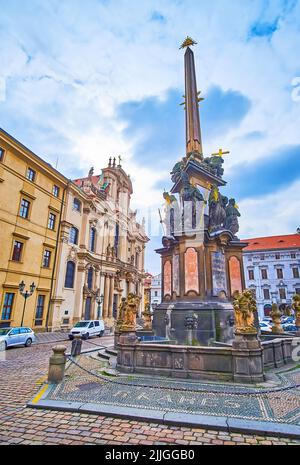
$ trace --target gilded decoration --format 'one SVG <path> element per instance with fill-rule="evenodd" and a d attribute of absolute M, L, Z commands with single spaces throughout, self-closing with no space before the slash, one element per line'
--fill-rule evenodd
<path fill-rule="evenodd" d="M 140 298 L 135 295 L 136 294 L 130 293 L 125 303 L 124 302 L 123 313 L 123 321 L 121 326 L 120 329 L 121 332 L 135 332 L 136 330 L 136 320 Z"/>
<path fill-rule="evenodd" d="M 246 290 L 241 293 L 238 291 L 234 292 L 233 298 L 234 296 L 233 304 L 235 316 L 235 334 L 257 334 L 257 330 L 254 324 L 254 312 L 257 312 L 256 302 L 251 291 L 250 290 Z"/>
<path fill-rule="evenodd" d="M 293 297 L 293 303 L 292 307 L 295 313 L 295 324 L 299 329 L 300 325 L 300 295 L 296 294 Z"/>

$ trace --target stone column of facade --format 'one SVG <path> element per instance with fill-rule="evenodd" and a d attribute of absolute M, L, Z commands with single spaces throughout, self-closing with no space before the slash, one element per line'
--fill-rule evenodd
<path fill-rule="evenodd" d="M 104 294 L 103 313 L 103 317 L 104 319 L 108 317 L 109 296 L 109 284 L 110 284 L 108 275 L 105 275 Z"/>
<path fill-rule="evenodd" d="M 109 295 L 108 312 L 108 318 L 113 318 L 113 305 L 114 287 L 114 278 L 115 277 L 111 276 L 109 278 Z"/>

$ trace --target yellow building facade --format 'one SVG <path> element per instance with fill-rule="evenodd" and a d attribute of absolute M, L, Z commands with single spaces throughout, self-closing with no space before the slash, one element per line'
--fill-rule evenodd
<path fill-rule="evenodd" d="M 48 164 L 4 131 L 0 129 L 0 326 L 20 326 L 23 320 L 23 325 L 31 327 L 37 331 L 44 331 L 49 323 L 50 300 L 55 284 L 57 271 L 55 266 L 57 255 L 57 245 L 60 232 L 60 226 L 68 180 Z M 18 289 L 21 282 L 25 284 L 24 291 L 29 290 L 32 283 L 36 286 L 33 293 L 26 301 L 26 305 L 24 310 L 25 300 Z"/>
<path fill-rule="evenodd" d="M 69 180 L 43 160 L 0 128 L 0 327 L 28 326 L 37 331 L 67 330 L 80 319 L 95 319 L 101 316 L 98 296 L 102 296 L 101 313 L 107 327 L 113 327 L 122 297 L 127 297 L 130 291 L 140 296 L 140 315 L 144 308 L 144 257 L 146 244 L 149 240 L 142 227 L 136 220 L 136 213 L 130 209 L 130 201 L 133 189 L 130 178 L 115 160 L 110 160 L 108 167 L 103 169 L 101 175 L 94 176 L 90 173 L 88 177 L 73 181 Z M 25 300 L 20 288 L 23 282 L 23 295 L 34 283 L 34 292 Z"/>

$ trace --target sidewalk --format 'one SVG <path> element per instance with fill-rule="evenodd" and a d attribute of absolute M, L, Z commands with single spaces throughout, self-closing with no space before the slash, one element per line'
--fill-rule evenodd
<path fill-rule="evenodd" d="M 68 341 L 68 333 L 66 332 L 61 331 L 57 332 L 39 333 L 36 334 L 36 343 L 39 344 L 57 342 L 64 341 Z"/>

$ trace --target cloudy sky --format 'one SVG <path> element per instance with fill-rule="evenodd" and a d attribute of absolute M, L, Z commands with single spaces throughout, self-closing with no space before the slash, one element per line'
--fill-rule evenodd
<path fill-rule="evenodd" d="M 140 216 L 147 216 L 148 209 L 156 212 L 162 201 L 162 191 L 171 187 L 169 173 L 175 162 L 185 154 L 184 111 L 180 105 L 184 89 L 183 54 L 178 48 L 187 34 L 199 43 L 194 49 L 196 62 L 198 86 L 206 98 L 201 107 L 201 120 L 204 151 L 207 156 L 221 148 L 232 151 L 226 159 L 225 174 L 228 186 L 223 193 L 235 197 L 242 213 L 240 237 L 293 233 L 300 224 L 300 66 L 299 57 L 300 35 L 300 0 L 84 0 L 0 0 L 0 126 L 49 162 L 70 178 L 85 176 L 92 164 L 99 173 L 110 156 L 122 154 L 124 169 L 131 174 L 134 185 L 133 204 Z M 161 245 L 155 227 L 147 258 L 147 269 L 153 272 L 159 272 L 159 260 L 152 251 Z M 153 222 L 159 221 L 155 212 Z"/>

